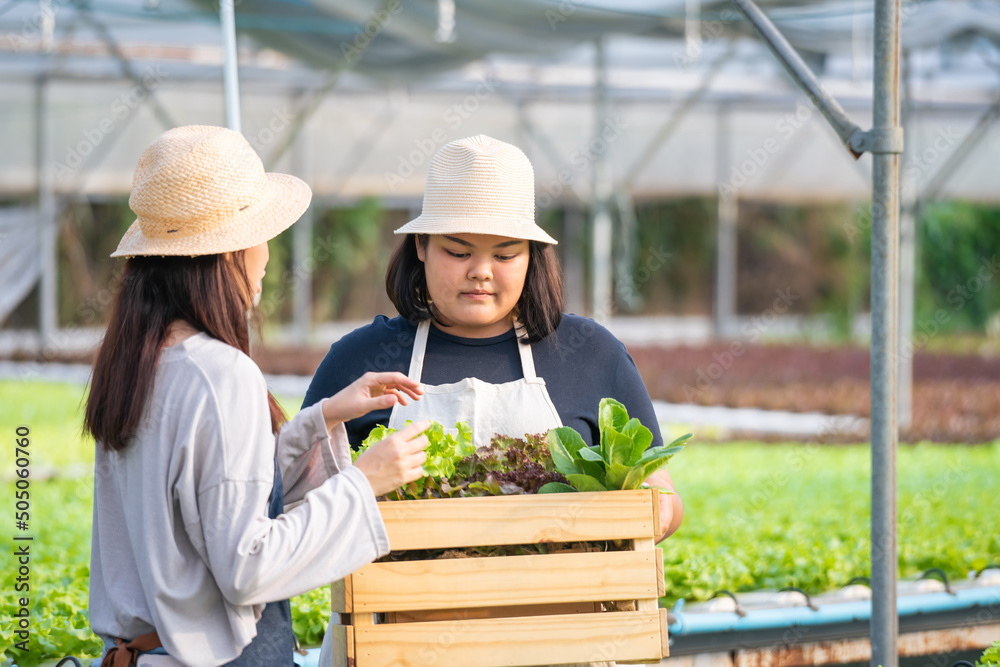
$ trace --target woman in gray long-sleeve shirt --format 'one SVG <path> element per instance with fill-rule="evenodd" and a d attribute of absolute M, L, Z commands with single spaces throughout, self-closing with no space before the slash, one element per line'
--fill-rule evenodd
<path fill-rule="evenodd" d="M 249 352 L 248 313 L 256 303 L 268 257 L 267 241 L 292 224 L 308 206 L 311 193 L 304 183 L 290 176 L 267 173 L 243 136 L 222 128 L 195 126 L 167 131 L 144 152 L 136 172 L 130 204 L 137 217 L 113 255 L 127 257 L 106 336 L 97 355 L 84 423 L 97 442 L 89 612 L 93 629 L 105 642 L 104 665 L 132 665 L 143 652 L 145 661 L 166 665 L 268 665 L 289 663 L 294 643 L 287 598 L 334 581 L 390 550 L 374 497 L 422 476 L 426 422 L 417 423 L 373 447 L 352 466 L 344 421 L 420 397 L 419 385 L 400 373 L 370 373 L 287 421 Z"/>

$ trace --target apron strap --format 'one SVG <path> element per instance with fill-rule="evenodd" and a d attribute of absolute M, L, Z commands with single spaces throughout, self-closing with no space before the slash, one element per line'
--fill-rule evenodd
<path fill-rule="evenodd" d="M 416 332 L 408 375 L 410 379 L 420 382 L 425 355 L 430 326 L 430 320 L 424 320 L 419 323 Z"/>
<path fill-rule="evenodd" d="M 410 379 L 420 382 L 422 374 L 422 370 L 426 354 L 426 348 L 430 327 L 430 320 L 424 320 L 418 324 L 413 347 L 408 375 Z M 530 344 L 522 343 L 520 339 L 527 334 L 521 322 L 515 322 L 515 330 L 517 341 L 517 346 L 521 362 L 523 376 L 527 380 L 533 381 L 537 378 Z"/>
<path fill-rule="evenodd" d="M 520 357 L 524 379 L 529 381 L 533 381 L 537 378 L 533 359 L 531 344 L 521 342 L 521 337 L 526 335 L 526 331 L 521 323 L 515 321 L 516 342 Z"/>

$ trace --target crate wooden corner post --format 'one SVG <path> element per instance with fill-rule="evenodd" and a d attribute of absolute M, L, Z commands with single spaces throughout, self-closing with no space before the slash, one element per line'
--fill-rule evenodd
<path fill-rule="evenodd" d="M 352 616 L 353 605 L 352 601 L 351 576 L 331 584 L 331 626 L 329 630 L 332 641 L 332 660 L 333 667 L 351 667 L 355 664 L 354 649 L 354 628 Z"/>
<path fill-rule="evenodd" d="M 624 545 L 624 550 L 568 551 L 523 555 L 395 561 L 370 564 L 333 586 L 333 611 L 342 614 L 336 633 L 343 645 L 333 663 L 361 667 L 409 666 L 420 667 L 496 667 L 608 661 L 657 662 L 666 654 L 666 616 L 656 603 L 664 588 L 661 552 L 653 544 L 659 526 L 656 490 L 623 491 L 388 502 L 379 504 L 393 550 L 402 551 L 555 543 L 608 542 Z"/>

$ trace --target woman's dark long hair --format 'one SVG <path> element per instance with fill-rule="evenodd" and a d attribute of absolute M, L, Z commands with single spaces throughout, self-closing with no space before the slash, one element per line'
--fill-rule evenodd
<path fill-rule="evenodd" d="M 251 306 L 253 290 L 245 271 L 245 251 L 230 254 L 189 257 L 134 257 L 127 260 L 114 301 L 110 321 L 96 360 L 85 411 L 84 428 L 107 450 L 119 451 L 125 448 L 136 433 L 153 386 L 158 361 L 172 321 L 180 320 L 249 355 L 250 343 L 247 309 Z M 276 432 L 286 417 L 274 397 L 268 392 L 272 429 Z"/>
<path fill-rule="evenodd" d="M 551 244 L 529 241 L 529 261 L 523 289 L 515 309 L 516 315 L 525 328 L 524 342 L 533 343 L 541 340 L 555 331 L 561 320 L 564 301 L 562 274 L 558 258 Z M 428 241 L 427 234 L 415 235 L 409 233 L 396 248 L 389 261 L 386 277 L 386 293 L 401 316 L 414 323 L 435 318 L 431 308 L 424 266 L 417 253 L 416 242 L 425 248 Z"/>

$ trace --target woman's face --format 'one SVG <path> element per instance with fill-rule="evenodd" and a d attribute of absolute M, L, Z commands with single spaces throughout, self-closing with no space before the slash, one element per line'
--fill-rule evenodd
<path fill-rule="evenodd" d="M 442 324 L 448 325 L 447 332 L 461 337 L 484 338 L 502 334 L 510 328 L 512 323 L 511 313 L 521 296 L 529 262 L 529 245 L 527 240 L 498 236 L 475 234 L 428 235 L 426 246 L 422 245 L 418 236 L 416 243 L 418 257 L 423 262 L 429 293 L 436 316 Z"/>
<path fill-rule="evenodd" d="M 254 291 L 253 298 L 255 305 L 260 297 L 262 286 L 261 282 L 266 272 L 265 270 L 269 257 L 269 250 L 267 242 L 265 242 L 245 250 L 244 261 L 248 279 Z"/>

